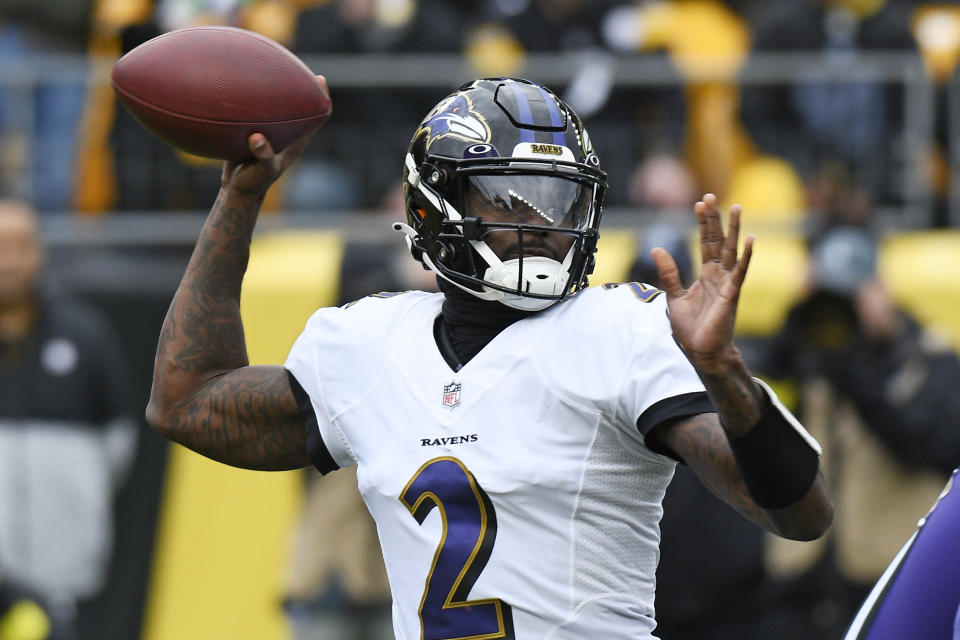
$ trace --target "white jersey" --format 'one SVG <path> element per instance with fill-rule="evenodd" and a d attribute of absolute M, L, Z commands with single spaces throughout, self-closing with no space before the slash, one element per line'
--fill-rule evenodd
<path fill-rule="evenodd" d="M 712 410 L 701 382 L 672 337 L 663 294 L 636 283 L 593 288 L 506 328 L 457 372 L 449 366 L 435 343 L 433 330 L 444 296 L 418 292 L 370 297 L 342 308 L 322 309 L 312 316 L 285 364 L 310 398 L 322 442 L 312 455 L 322 470 L 357 464 L 359 489 L 376 522 L 393 595 L 394 632 L 399 640 L 474 638 L 635 640 L 653 637 L 655 580 L 663 496 L 676 462 L 644 446 L 644 433 L 667 418 Z"/>

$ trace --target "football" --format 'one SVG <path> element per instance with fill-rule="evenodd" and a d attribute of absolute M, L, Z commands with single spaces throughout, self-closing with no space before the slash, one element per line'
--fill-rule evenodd
<path fill-rule="evenodd" d="M 112 68 L 111 81 L 118 99 L 145 128 L 172 145 L 191 154 L 229 160 L 241 160 L 251 156 L 247 140 L 251 133 L 263 133 L 278 152 L 301 136 L 322 126 L 332 113 L 332 103 L 314 73 L 294 54 L 269 38 L 247 30 L 221 26 L 203 26 L 171 31 L 145 42 L 120 58 Z"/>

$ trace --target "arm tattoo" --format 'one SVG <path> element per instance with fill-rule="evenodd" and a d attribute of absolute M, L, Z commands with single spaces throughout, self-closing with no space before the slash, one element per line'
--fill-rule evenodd
<path fill-rule="evenodd" d="M 749 520 L 769 531 L 783 537 L 799 540 L 812 540 L 823 534 L 833 518 L 833 508 L 823 476 L 819 473 L 807 495 L 794 505 L 778 509 L 764 509 L 755 504 L 743 480 L 729 444 L 725 430 L 720 424 L 716 414 L 708 413 L 685 418 L 657 428 L 656 436 L 681 457 L 700 480 L 712 493 L 727 503 Z"/>
<path fill-rule="evenodd" d="M 729 504 L 746 518 L 767 529 L 771 529 L 771 522 L 766 512 L 755 504 L 743 482 L 726 435 L 715 414 L 707 413 L 683 419 L 664 428 L 658 435 L 673 451 L 677 452 L 705 486 L 715 495 Z"/>
<path fill-rule="evenodd" d="M 746 366 L 737 354 L 737 359 L 717 373 L 698 372 L 710 398 L 719 413 L 721 424 L 727 432 L 734 436 L 743 435 L 761 419 L 764 403 L 764 395 L 752 378 Z"/>
<path fill-rule="evenodd" d="M 162 433 L 201 454 L 232 465 L 256 469 L 286 469 L 307 466 L 305 424 L 282 367 L 249 367 L 240 310 L 240 289 L 249 258 L 249 247 L 261 199 L 221 191 L 212 209 L 166 317 L 159 339 L 148 419 Z"/>
<path fill-rule="evenodd" d="M 212 379 L 180 403 L 176 412 L 176 432 L 181 442 L 201 454 L 238 467 L 263 470 L 282 470 L 300 468 L 308 465 L 304 415 L 299 410 L 282 367 L 246 367 Z"/>
<path fill-rule="evenodd" d="M 166 322 L 172 325 L 171 331 L 162 333 L 158 351 L 166 351 L 177 367 L 187 372 L 196 374 L 213 371 L 224 371 L 243 366 L 248 363 L 239 307 L 240 290 L 249 257 L 249 245 L 256 213 L 247 213 L 246 221 L 240 208 L 226 206 L 222 197 L 216 203 L 198 242 L 184 278 L 171 306 Z"/>
<path fill-rule="evenodd" d="M 833 508 L 823 477 L 819 474 L 805 496 L 790 506 L 777 509 L 763 509 L 755 503 L 745 484 L 728 439 L 746 434 L 760 421 L 765 403 L 764 393 L 753 379 L 738 352 L 734 349 L 726 360 L 708 369 L 698 368 L 698 373 L 711 399 L 718 410 L 718 414 L 710 413 L 682 419 L 658 429 L 658 437 L 684 460 L 706 487 L 751 521 L 780 536 L 800 540 L 812 540 L 823 534 L 833 518 Z"/>

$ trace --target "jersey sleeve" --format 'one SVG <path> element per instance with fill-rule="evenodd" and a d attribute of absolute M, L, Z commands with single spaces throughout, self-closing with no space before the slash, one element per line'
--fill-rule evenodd
<path fill-rule="evenodd" d="M 341 467 L 333 457 L 326 445 L 321 434 L 316 412 L 309 396 L 292 372 L 287 368 L 287 373 L 290 386 L 296 400 L 298 407 L 305 417 L 306 436 L 308 456 L 315 468 L 324 475 Z"/>
<path fill-rule="evenodd" d="M 697 374 L 673 336 L 666 313 L 665 302 L 655 301 L 650 305 L 660 307 L 660 313 L 649 314 L 644 331 L 637 333 L 633 343 L 620 395 L 622 418 L 637 426 L 641 434 L 645 436 L 657 425 L 674 418 L 716 411 Z"/>
<path fill-rule="evenodd" d="M 320 309 L 310 319 L 305 328 L 292 347 L 284 366 L 288 371 L 291 387 L 300 408 L 306 416 L 307 441 L 308 453 L 313 464 L 321 473 L 326 474 L 338 468 L 355 464 L 355 458 L 347 440 L 336 424 L 324 392 L 327 363 L 336 349 L 336 337 L 339 332 L 339 324 L 336 317 L 340 309 Z"/>

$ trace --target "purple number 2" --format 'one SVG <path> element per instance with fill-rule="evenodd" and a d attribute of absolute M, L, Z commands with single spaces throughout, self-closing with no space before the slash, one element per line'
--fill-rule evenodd
<path fill-rule="evenodd" d="M 399 498 L 421 525 L 432 510 L 437 507 L 442 519 L 443 532 L 428 575 L 419 610 L 423 640 L 482 640 L 502 638 L 508 640 L 514 639 L 511 607 L 499 599 L 467 600 L 468 595 L 486 565 L 492 551 L 496 535 L 496 516 L 490 499 L 460 460 L 452 457 L 438 457 L 427 462 L 412 476 Z"/>

